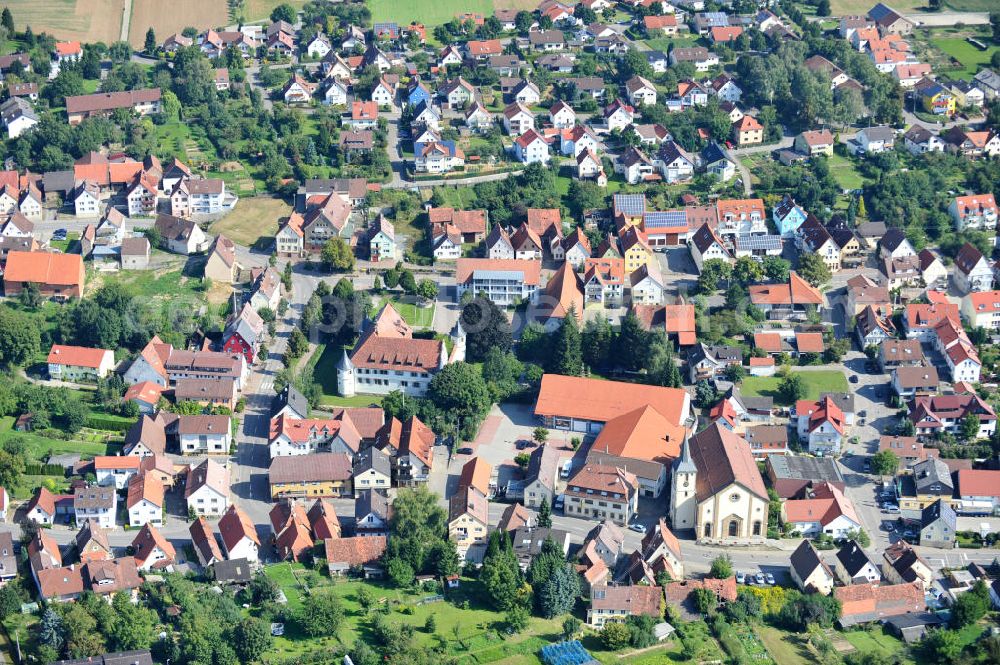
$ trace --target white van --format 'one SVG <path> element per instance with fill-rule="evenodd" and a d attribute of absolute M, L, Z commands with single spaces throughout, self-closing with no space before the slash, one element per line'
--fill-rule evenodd
<path fill-rule="evenodd" d="M 572 469 L 572 460 L 566 460 L 563 464 L 561 469 L 560 476 L 563 480 L 569 479 Z"/>

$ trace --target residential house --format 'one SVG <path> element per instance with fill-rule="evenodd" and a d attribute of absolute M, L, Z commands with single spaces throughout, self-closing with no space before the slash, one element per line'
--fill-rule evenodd
<path fill-rule="evenodd" d="M 49 377 L 53 379 L 71 382 L 97 382 L 98 379 L 104 378 L 115 368 L 114 352 L 106 349 L 96 349 L 84 347 L 53 344 L 48 355 L 47 361 Z"/>
<path fill-rule="evenodd" d="M 161 480 L 154 473 L 139 473 L 131 476 L 128 482 L 126 505 L 129 525 L 133 527 L 140 526 L 147 524 L 162 525 L 165 512 L 165 504 L 164 499 L 165 489 Z M 140 459 L 133 457 L 129 457 L 126 459 Z"/>
<path fill-rule="evenodd" d="M 487 541 L 489 521 L 488 508 L 489 504 L 486 495 L 477 488 L 462 484 L 449 500 L 448 529 L 449 539 L 454 542 L 460 558 L 464 560 L 480 560 Z"/>
<path fill-rule="evenodd" d="M 998 209 L 993 193 L 975 194 L 964 196 L 958 196 L 953 199 L 948 209 L 954 221 L 958 231 L 963 231 L 967 229 L 980 230 L 992 230 L 997 227 Z"/>
<path fill-rule="evenodd" d="M 781 517 L 786 529 L 799 532 L 803 537 L 811 538 L 824 534 L 838 540 L 848 537 L 850 533 L 862 529 L 862 524 L 852 501 L 844 495 L 842 491 L 832 485 L 823 483 L 813 486 L 805 498 L 788 500 L 782 503 Z"/>
<path fill-rule="evenodd" d="M 187 255 L 204 251 L 209 248 L 209 240 L 197 223 L 171 215 L 161 213 L 157 217 L 154 226 L 159 233 L 166 249 L 175 253 Z"/>
<path fill-rule="evenodd" d="M 482 294 L 501 307 L 513 306 L 522 301 L 531 300 L 540 285 L 540 261 L 511 259 L 503 260 L 481 259 L 462 259 L 458 260 L 456 264 L 456 284 L 459 298 L 467 291 L 477 295 Z"/>
<path fill-rule="evenodd" d="M 821 130 L 805 131 L 796 136 L 794 140 L 794 148 L 797 152 L 811 157 L 819 154 L 823 154 L 829 156 L 833 155 L 834 138 L 832 134 L 828 129 Z"/>
<path fill-rule="evenodd" d="M 813 592 L 828 595 L 832 592 L 835 581 L 833 572 L 830 568 L 821 558 L 816 549 L 809 540 L 803 540 L 791 556 L 789 570 L 791 576 L 797 587 L 803 592 Z"/>
<path fill-rule="evenodd" d="M 595 629 L 600 629 L 609 621 L 624 621 L 630 616 L 648 616 L 656 620 L 662 616 L 663 592 L 659 586 L 618 586 L 596 585 L 590 589 L 590 603 L 587 613 L 587 625 Z"/>
<path fill-rule="evenodd" d="M 957 287 L 963 293 L 987 291 L 992 290 L 993 280 L 993 272 L 989 262 L 975 246 L 967 242 L 959 250 L 954 259 L 955 269 L 953 276 Z"/>
<path fill-rule="evenodd" d="M 940 499 L 924 507 L 921 513 L 919 537 L 920 546 L 947 549 L 954 548 L 957 544 L 957 515 L 949 503 Z"/>
<path fill-rule="evenodd" d="M 287 456 L 279 456 L 272 459 L 268 474 L 272 499 L 318 497 L 336 497 L 353 495 L 352 480 L 353 465 L 349 454 L 337 452 Z"/>
<path fill-rule="evenodd" d="M 82 297 L 85 281 L 82 257 L 72 254 L 60 254 L 48 252 L 8 251 L 3 277 L 4 292 L 7 297 L 17 297 L 27 284 L 36 284 L 42 298 L 49 298 L 62 301 Z"/>
<path fill-rule="evenodd" d="M 192 466 L 188 471 L 184 496 L 188 509 L 196 515 L 219 516 L 223 515 L 229 507 L 230 474 L 228 467 L 218 463 L 211 459 L 207 459 L 196 466 Z"/>
<path fill-rule="evenodd" d="M 243 559 L 251 563 L 258 561 L 258 551 L 261 544 L 253 522 L 245 512 L 235 504 L 231 504 L 221 518 L 218 525 L 224 552 L 228 560 Z"/>
<path fill-rule="evenodd" d="M 847 432 L 848 423 L 845 414 L 832 397 L 826 396 L 819 401 L 801 400 L 796 402 L 794 411 L 796 418 L 798 434 L 801 440 L 808 441 L 809 452 L 828 454 L 839 452 Z"/>
<path fill-rule="evenodd" d="M 851 540 L 841 546 L 834 557 L 834 571 L 839 582 L 844 585 L 859 584 L 875 584 L 881 581 L 882 577 L 879 567 L 869 556 L 855 540 Z"/>
<path fill-rule="evenodd" d="M 72 509 L 77 522 L 85 522 L 93 519 L 101 528 L 114 528 L 117 510 L 117 494 L 114 488 L 94 485 L 78 487 L 74 492 Z"/>
<path fill-rule="evenodd" d="M 145 523 L 132 543 L 137 570 L 146 571 L 163 569 L 173 565 L 176 559 L 176 552 L 173 546 L 159 531 L 152 523 Z"/>

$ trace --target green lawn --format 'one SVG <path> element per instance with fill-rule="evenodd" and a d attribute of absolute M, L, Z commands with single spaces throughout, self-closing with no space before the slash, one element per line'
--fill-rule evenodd
<path fill-rule="evenodd" d="M 975 75 L 981 68 L 989 66 L 992 54 L 1000 49 L 997 45 L 991 44 L 988 37 L 980 36 L 979 40 L 988 45 L 988 49 L 983 52 L 961 37 L 949 37 L 931 38 L 930 43 L 952 58 L 958 61 L 961 66 L 957 68 L 944 68 L 954 77 L 969 79 Z"/>
<path fill-rule="evenodd" d="M 864 183 L 862 176 L 858 172 L 851 160 L 840 155 L 835 154 L 828 158 L 828 164 L 832 175 L 839 185 L 844 189 L 860 189 Z"/>
<path fill-rule="evenodd" d="M 411 0 L 407 2 L 399 2 L 399 0 L 371 0 L 368 4 L 371 10 L 373 22 L 394 21 L 401 25 L 406 25 L 414 21 L 421 22 L 429 27 L 446 23 L 456 16 L 465 13 L 478 13 L 489 17 L 493 12 L 493 2 L 489 0 Z"/>
<path fill-rule="evenodd" d="M 675 47 L 690 47 L 696 45 L 699 39 L 698 35 L 680 35 L 672 37 L 663 37 L 643 40 L 651 49 L 663 52 L 664 54 L 668 53 L 672 45 Z"/>
<path fill-rule="evenodd" d="M 902 650 L 905 647 L 901 641 L 889 635 L 884 633 L 879 629 L 874 629 L 869 631 L 851 631 L 844 633 L 844 636 L 850 644 L 863 653 L 875 652 L 886 656 L 890 656 Z"/>
<path fill-rule="evenodd" d="M 827 370 L 812 371 L 792 372 L 802 377 L 805 387 L 805 399 L 818 400 L 822 392 L 849 392 L 849 387 L 845 376 L 841 371 Z M 774 397 L 776 403 L 783 403 L 779 397 L 778 390 L 782 377 L 774 376 L 772 377 L 747 377 L 742 381 L 741 388 L 744 395 L 749 396 L 769 396 Z"/>
<path fill-rule="evenodd" d="M 320 401 L 323 407 L 361 407 L 381 404 L 382 397 L 377 395 L 359 395 L 352 397 L 342 397 L 337 394 L 336 366 L 341 356 L 342 348 L 336 345 L 319 345 L 315 352 L 313 365 L 313 380 L 320 385 L 323 394 Z"/>
<path fill-rule="evenodd" d="M 388 299 L 396 310 L 411 327 L 418 328 L 428 328 L 433 324 L 434 306 L 426 307 L 421 307 L 414 303 L 406 302 L 397 297 L 392 297 Z M 384 299 L 375 306 L 379 309 L 385 301 Z"/>

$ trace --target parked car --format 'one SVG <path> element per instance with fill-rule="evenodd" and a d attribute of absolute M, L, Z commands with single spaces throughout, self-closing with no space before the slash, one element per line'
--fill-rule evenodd
<path fill-rule="evenodd" d="M 746 578 L 747 578 L 746 574 L 742 572 L 737 572 L 736 575 L 736 582 L 739 584 L 743 584 L 746 582 Z"/>
<path fill-rule="evenodd" d="M 766 573 L 765 575 L 766 581 L 768 585 L 775 585 L 776 581 L 772 573 Z"/>
<path fill-rule="evenodd" d="M 634 522 L 629 525 L 629 529 L 641 534 L 646 534 L 646 528 L 642 523 Z"/>
<path fill-rule="evenodd" d="M 564 506 L 564 495 L 560 495 L 555 498 L 553 505 L 553 509 L 558 510 L 562 510 Z"/>
<path fill-rule="evenodd" d="M 464 447 L 458 449 L 457 452 L 458 455 L 472 455 L 474 450 L 470 447 Z"/>
<path fill-rule="evenodd" d="M 760 572 L 755 575 L 755 582 L 759 585 L 763 586 L 765 584 L 766 580 L 764 573 Z"/>
<path fill-rule="evenodd" d="M 566 460 L 562 466 L 560 473 L 560 477 L 565 480 L 569 478 L 572 470 L 572 460 Z"/>
<path fill-rule="evenodd" d="M 859 380 L 857 375 L 851 375 L 849 379 L 850 383 L 855 384 L 857 384 Z"/>
<path fill-rule="evenodd" d="M 896 514 L 900 513 L 900 509 L 898 505 L 894 504 L 886 504 L 883 509 L 885 513 L 886 512 L 892 514 Z"/>
<path fill-rule="evenodd" d="M 68 232 L 66 228 L 58 228 L 53 234 L 52 239 L 57 241 L 61 240 L 65 240 L 67 238 Z"/>

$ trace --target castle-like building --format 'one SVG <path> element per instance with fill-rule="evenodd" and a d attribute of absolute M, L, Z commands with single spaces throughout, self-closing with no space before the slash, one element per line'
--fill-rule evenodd
<path fill-rule="evenodd" d="M 466 338 L 460 323 L 456 323 L 450 334 L 452 350 L 449 354 L 445 340 L 414 338 L 411 328 L 390 304 L 386 303 L 373 320 L 366 321 L 361 336 L 352 351 L 344 351 L 336 369 L 338 393 L 346 397 L 362 394 L 385 394 L 397 390 L 411 396 L 421 396 L 425 394 L 434 375 L 450 363 L 465 360 Z"/>
<path fill-rule="evenodd" d="M 710 427 L 684 440 L 680 456 L 672 465 L 669 515 L 673 531 L 694 530 L 698 543 L 715 544 L 750 544 L 763 542 L 766 538 L 768 514 L 768 496 L 763 480 L 755 463 L 749 443 L 740 436 L 714 422 Z"/>

